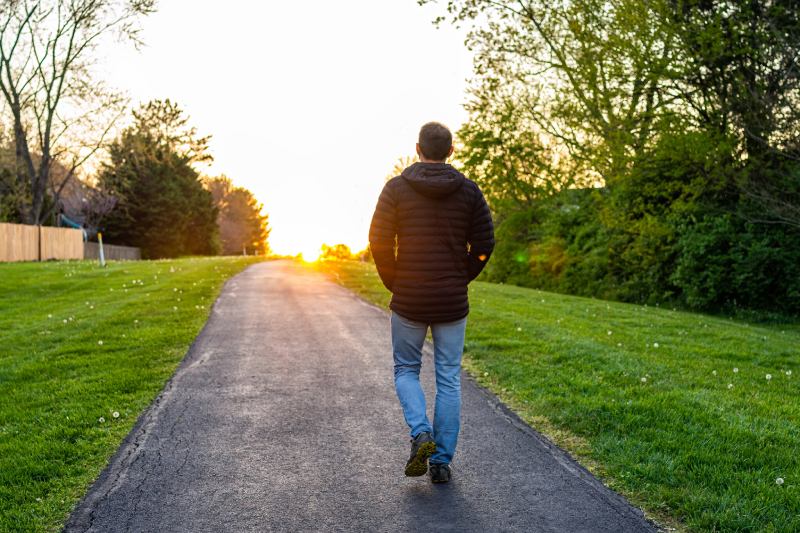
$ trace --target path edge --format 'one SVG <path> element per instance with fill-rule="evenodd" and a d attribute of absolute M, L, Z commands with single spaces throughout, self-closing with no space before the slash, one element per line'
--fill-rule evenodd
<path fill-rule="evenodd" d="M 135 423 L 95 480 L 90 484 L 85 493 L 72 509 L 61 531 L 65 533 L 89 531 L 93 525 L 95 511 L 115 490 L 128 468 L 136 459 L 138 449 L 148 436 L 148 431 L 157 420 L 161 405 L 171 395 L 175 382 L 198 357 L 197 345 L 201 339 L 205 337 L 209 324 L 212 320 L 218 303 L 233 280 L 261 262 L 249 265 L 224 282 L 209 311 L 208 318 L 190 345 L 174 371 L 154 399 L 139 415 Z"/>

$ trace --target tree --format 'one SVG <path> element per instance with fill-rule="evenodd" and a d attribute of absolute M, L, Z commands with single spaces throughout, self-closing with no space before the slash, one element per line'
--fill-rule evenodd
<path fill-rule="evenodd" d="M 334 245 L 322 244 L 320 259 L 325 260 L 343 260 L 352 259 L 353 255 L 349 247 L 345 244 L 336 244 Z"/>
<path fill-rule="evenodd" d="M 682 44 L 677 90 L 687 108 L 692 109 L 698 126 L 728 136 L 735 141 L 731 155 L 741 169 L 734 179 L 736 187 L 749 206 L 739 206 L 736 214 L 756 223 L 785 225 L 800 230 L 800 6 L 796 0 L 685 0 L 675 4 L 670 17 Z"/>
<path fill-rule="evenodd" d="M 268 236 L 270 232 L 267 215 L 262 215 L 263 205 L 259 203 L 250 191 L 242 187 L 235 187 L 230 179 L 225 176 L 221 176 L 205 180 L 205 185 L 211 193 L 218 211 L 218 222 L 222 249 L 222 253 L 228 255 L 245 253 L 254 254 L 269 254 Z"/>
<path fill-rule="evenodd" d="M 471 25 L 466 43 L 475 54 L 475 76 L 471 90 L 472 100 L 468 107 L 473 114 L 499 102 L 489 113 L 509 116 L 513 125 L 521 126 L 562 160 L 569 158 L 585 172 L 593 173 L 606 182 L 629 168 L 630 160 L 646 149 L 654 131 L 670 126 L 669 97 L 664 91 L 669 66 L 674 54 L 674 34 L 664 22 L 664 2 L 631 0 L 512 1 L 450 0 L 446 6 L 454 23 Z M 533 165 L 549 165 L 550 157 L 540 158 Z"/>
<path fill-rule="evenodd" d="M 110 242 L 141 247 L 144 258 L 171 257 L 192 254 L 215 254 L 219 251 L 217 213 L 211 193 L 203 187 L 195 164 L 212 160 L 208 150 L 208 137 L 198 137 L 196 129 L 188 125 L 188 120 L 178 106 L 168 100 L 154 100 L 134 112 L 134 124 L 125 130 L 109 149 L 109 160 L 104 164 L 98 179 L 98 186 L 105 192 L 117 198 L 117 206 L 104 220 L 105 232 Z"/>
<path fill-rule="evenodd" d="M 30 224 L 39 224 L 48 218 L 57 203 L 57 197 L 76 172 L 99 148 L 114 121 L 122 111 L 123 98 L 106 88 L 91 74 L 92 54 L 100 38 L 111 32 L 139 44 L 137 21 L 140 16 L 153 12 L 155 0 L 6 0 L 0 8 L 0 90 L 12 123 L 15 147 L 17 189 L 23 193 L 19 195 L 17 208 L 23 220 Z M 51 193 L 55 198 L 48 201 L 49 174 L 54 160 L 60 160 L 69 169 L 66 177 Z"/>

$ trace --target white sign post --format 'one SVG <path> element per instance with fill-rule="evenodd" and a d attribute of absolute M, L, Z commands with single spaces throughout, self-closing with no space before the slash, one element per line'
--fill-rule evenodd
<path fill-rule="evenodd" d="M 98 232 L 99 254 L 100 267 L 105 267 L 106 265 L 104 256 L 104 252 L 102 238 L 102 233 Z"/>

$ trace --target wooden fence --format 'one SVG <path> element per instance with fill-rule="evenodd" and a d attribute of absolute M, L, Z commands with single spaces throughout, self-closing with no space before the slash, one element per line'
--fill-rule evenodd
<path fill-rule="evenodd" d="M 114 245 L 104 244 L 103 247 L 105 260 L 141 260 L 141 251 L 139 247 L 134 247 Z M 92 242 L 84 242 L 84 259 L 99 259 L 99 244 Z"/>
<path fill-rule="evenodd" d="M 83 243 L 83 232 L 77 229 L 0 223 L 0 262 L 21 261 L 33 261 L 55 259 L 83 259 L 84 254 Z"/>
<path fill-rule="evenodd" d="M 0 262 L 19 261 L 35 261 L 39 259 L 39 228 L 36 226 L 0 223 Z"/>
<path fill-rule="evenodd" d="M 79 259 L 95 259 L 99 258 L 98 243 L 84 242 L 82 230 L 77 229 L 27 225 L 0 223 L 0 262 Z M 104 249 L 105 259 L 122 259 L 137 260 L 142 257 L 139 248 L 105 244 Z"/>

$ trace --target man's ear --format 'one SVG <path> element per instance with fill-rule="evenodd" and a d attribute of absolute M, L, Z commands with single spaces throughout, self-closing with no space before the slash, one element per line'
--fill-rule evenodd
<path fill-rule="evenodd" d="M 422 153 L 419 143 L 416 143 L 416 152 L 419 159 L 421 160 L 423 156 Z"/>
<path fill-rule="evenodd" d="M 448 152 L 446 159 L 450 158 L 454 152 L 454 147 L 452 144 Z"/>

